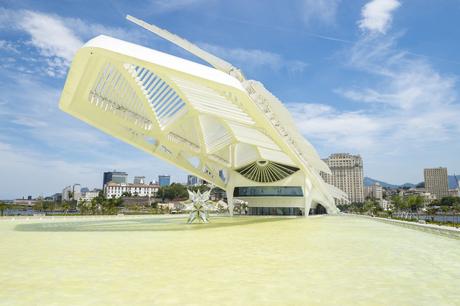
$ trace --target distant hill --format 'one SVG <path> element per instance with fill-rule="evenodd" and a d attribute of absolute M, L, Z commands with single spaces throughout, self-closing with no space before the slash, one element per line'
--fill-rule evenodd
<path fill-rule="evenodd" d="M 373 179 L 369 177 L 364 177 L 364 186 L 370 186 L 376 183 L 379 183 L 382 187 L 394 189 L 399 188 L 407 187 L 412 188 L 416 186 L 417 184 L 410 183 L 406 183 L 401 185 L 397 185 Z M 449 175 L 448 178 L 449 189 L 452 189 L 457 188 L 457 183 L 456 179 L 453 175 Z"/>
<path fill-rule="evenodd" d="M 399 187 L 398 185 L 391 184 L 381 181 L 373 179 L 369 177 L 364 177 L 364 186 L 371 186 L 376 183 L 379 183 L 382 187 L 395 189 Z"/>

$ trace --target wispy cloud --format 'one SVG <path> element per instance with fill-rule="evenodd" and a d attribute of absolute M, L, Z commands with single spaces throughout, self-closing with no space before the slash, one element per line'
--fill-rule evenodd
<path fill-rule="evenodd" d="M 457 90 L 458 80 L 456 76 L 441 73 L 430 63 L 429 58 L 416 57 L 398 46 L 398 40 L 402 37 L 401 33 L 389 35 L 375 35 L 375 33 L 369 33 L 362 36 L 351 48 L 344 52 L 344 66 L 348 69 L 361 73 L 368 78 L 350 87 L 339 88 L 334 91 L 347 100 L 361 103 L 359 111 L 335 108 L 324 104 L 300 103 L 288 104 L 302 132 L 320 146 L 332 150 L 359 152 L 368 156 L 379 154 L 397 154 L 409 160 L 412 152 L 423 152 L 436 146 L 450 147 L 454 150 L 460 149 L 458 138 L 460 134 L 460 103 Z M 384 28 L 375 28 L 389 30 L 389 18 Z"/>
<path fill-rule="evenodd" d="M 392 19 L 392 13 L 400 6 L 400 2 L 397 0 L 372 0 L 363 7 L 361 12 L 362 18 L 358 23 L 360 28 L 365 31 L 374 32 L 385 34 L 391 23 Z"/>
<path fill-rule="evenodd" d="M 208 4 L 212 2 L 215 2 L 215 0 L 153 0 L 151 1 L 152 7 L 156 8 L 155 9 L 155 12 L 161 13 L 165 13 L 175 11 L 181 10 L 193 7 L 200 7 L 205 4 Z"/>
<path fill-rule="evenodd" d="M 206 43 L 199 43 L 199 46 L 212 53 L 229 61 L 236 66 L 240 67 L 244 71 L 266 68 L 275 71 L 285 70 L 294 73 L 299 73 L 304 71 L 308 64 L 299 60 L 292 60 L 286 59 L 279 54 L 267 51 L 257 49 L 227 48 L 224 47 Z"/>
<path fill-rule="evenodd" d="M 83 44 L 88 39 L 101 34 L 110 35 L 119 38 L 134 41 L 141 41 L 144 35 L 137 31 L 128 31 L 124 29 L 116 27 L 110 27 L 95 23 L 90 23 L 78 18 L 65 18 L 57 15 L 28 10 L 15 10 L 0 8 L 0 30 L 15 31 L 24 33 L 27 37 L 24 41 L 12 42 L 4 40 L 0 41 L 0 49 L 9 52 L 21 53 L 23 51 L 29 55 L 25 58 L 13 65 L 2 64 L 3 67 L 12 68 L 29 74 L 40 73 L 52 77 L 63 77 L 65 74 L 72 59 L 77 51 Z M 29 47 L 34 48 L 37 52 L 36 57 L 40 59 L 39 61 L 35 60 L 32 64 Z"/>
<path fill-rule="evenodd" d="M 319 22 L 330 25 L 335 23 L 336 15 L 341 0 L 302 0 L 302 9 L 301 13 L 305 22 L 308 24 L 315 22 Z"/>
<path fill-rule="evenodd" d="M 19 51 L 17 49 L 16 44 L 15 44 L 12 42 L 4 40 L 0 40 L 0 50 L 1 50 L 14 53 L 18 53 Z"/>
<path fill-rule="evenodd" d="M 39 49 L 43 56 L 48 57 L 54 57 L 61 58 L 69 62 L 70 62 L 77 50 L 83 43 L 64 23 L 61 19 L 54 16 L 44 14 L 30 11 L 25 11 L 19 14 L 18 26 L 24 31 L 28 33 L 31 37 L 30 43 L 38 49 Z"/>
<path fill-rule="evenodd" d="M 382 121 L 364 112 L 356 111 L 340 111 L 328 105 L 312 103 L 288 103 L 287 105 L 300 131 L 309 139 L 329 149 L 333 148 L 341 150 L 351 150 L 355 152 L 367 151 L 378 143 L 378 136 L 382 129 Z"/>

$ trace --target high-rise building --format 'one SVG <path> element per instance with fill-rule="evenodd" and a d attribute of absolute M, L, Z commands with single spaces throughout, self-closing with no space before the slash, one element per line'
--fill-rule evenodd
<path fill-rule="evenodd" d="M 62 201 L 69 201 L 71 197 L 72 190 L 72 186 L 67 186 L 63 189 L 62 194 Z"/>
<path fill-rule="evenodd" d="M 159 175 L 159 186 L 161 187 L 170 185 L 170 175 Z"/>
<path fill-rule="evenodd" d="M 67 201 L 74 200 L 78 201 L 80 199 L 81 195 L 81 185 L 79 184 L 75 184 L 72 186 L 73 185 L 65 187 L 62 192 L 62 201 Z"/>
<path fill-rule="evenodd" d="M 430 168 L 424 169 L 424 177 L 425 187 L 426 191 L 436 196 L 437 199 L 441 199 L 443 197 L 449 196 L 448 181 L 448 177 L 447 168 L 441 167 L 437 168 Z"/>
<path fill-rule="evenodd" d="M 326 182 L 340 189 L 348 194 L 348 199 L 350 203 L 356 202 L 360 203 L 364 201 L 363 165 L 362 159 L 360 155 L 352 155 L 348 153 L 336 153 L 323 160 L 330 168 L 332 175 L 321 172 L 321 175 Z M 336 200 L 336 204 L 346 204 L 345 200 L 342 199 Z"/>
<path fill-rule="evenodd" d="M 374 183 L 373 185 L 365 187 L 365 197 L 369 197 L 373 199 L 380 200 L 384 199 L 383 198 L 383 190 L 382 186 L 378 183 Z"/>
<path fill-rule="evenodd" d="M 107 184 L 108 182 L 121 183 L 127 183 L 127 179 L 128 175 L 126 172 L 122 172 L 113 171 L 109 172 L 104 172 L 103 181 L 103 185 Z"/>
<path fill-rule="evenodd" d="M 133 182 L 135 184 L 145 184 L 145 176 L 135 176 Z"/>
<path fill-rule="evenodd" d="M 73 191 L 72 196 L 73 196 L 72 199 L 78 201 L 81 197 L 81 185 L 79 184 L 74 184 L 72 188 L 72 193 Z"/>

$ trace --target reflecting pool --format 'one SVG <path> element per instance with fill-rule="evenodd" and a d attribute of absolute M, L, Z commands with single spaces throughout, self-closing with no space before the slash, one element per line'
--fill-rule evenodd
<path fill-rule="evenodd" d="M 185 224 L 187 216 L 84 218 L 80 217 L 11 221 L 11 217 L 0 221 L 0 305 L 9 305 L 253 305 L 460 305 L 460 241 L 445 237 L 362 218 L 346 216 L 325 216 L 310 218 L 238 217 L 212 217 L 209 224 Z"/>

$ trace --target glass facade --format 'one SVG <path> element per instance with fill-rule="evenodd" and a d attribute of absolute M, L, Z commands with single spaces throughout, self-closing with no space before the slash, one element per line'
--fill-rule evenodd
<path fill-rule="evenodd" d="M 124 172 L 116 172 L 112 171 L 114 172 L 104 172 L 103 181 L 103 185 L 107 184 L 108 182 L 121 183 L 127 183 L 127 180 L 128 174 Z"/>
<path fill-rule="evenodd" d="M 234 192 L 234 197 L 267 197 L 271 196 L 282 197 L 302 197 L 303 193 L 302 188 L 297 186 L 256 186 L 254 187 L 235 187 Z"/>
<path fill-rule="evenodd" d="M 159 178 L 159 183 L 160 187 L 169 186 L 170 184 L 170 176 L 168 175 L 160 175 Z"/>
<path fill-rule="evenodd" d="M 295 216 L 299 216 L 303 215 L 303 213 L 301 209 L 296 207 L 249 207 L 248 212 L 249 215 L 284 215 Z"/>

